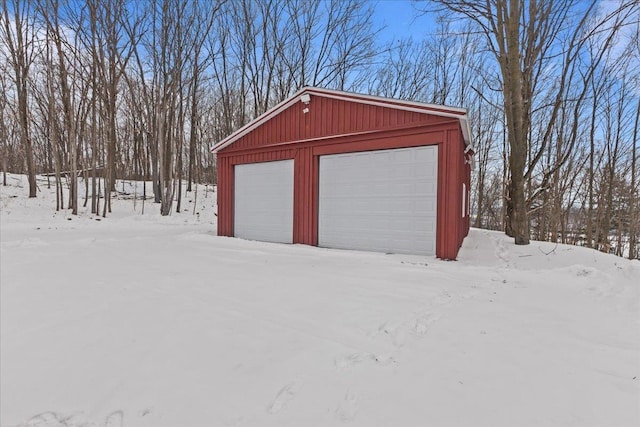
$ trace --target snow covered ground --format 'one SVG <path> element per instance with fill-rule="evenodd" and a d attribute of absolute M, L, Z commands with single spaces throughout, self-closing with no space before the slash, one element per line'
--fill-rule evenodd
<path fill-rule="evenodd" d="M 536 242 L 520 248 L 500 233 L 472 230 L 456 263 L 429 258 L 334 250 L 297 245 L 269 244 L 215 236 L 214 193 L 187 194 L 184 212 L 160 218 L 157 205 L 147 202 L 142 216 L 140 201 L 115 200 L 113 214 L 100 220 L 84 211 L 78 217 L 54 210 L 55 193 L 41 180 L 39 199 L 28 199 L 25 179 L 11 175 L 8 187 L 1 187 L 0 425 L 8 426 L 402 426 L 640 426 L 640 264 L 582 248 Z"/>

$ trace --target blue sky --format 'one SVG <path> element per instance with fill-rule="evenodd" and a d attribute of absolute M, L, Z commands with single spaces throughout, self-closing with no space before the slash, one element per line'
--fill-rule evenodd
<path fill-rule="evenodd" d="M 411 0 L 380 0 L 374 3 L 374 18 L 375 22 L 386 25 L 386 27 L 381 36 L 390 40 L 394 38 L 403 38 L 408 36 L 412 36 L 416 39 L 423 38 L 428 31 L 428 26 L 430 22 L 429 18 L 425 16 L 416 17 L 417 13 Z"/>

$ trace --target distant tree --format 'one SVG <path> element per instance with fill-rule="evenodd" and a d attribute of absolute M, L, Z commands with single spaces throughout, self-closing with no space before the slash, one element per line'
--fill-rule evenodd
<path fill-rule="evenodd" d="M 34 11 L 30 0 L 14 0 L 11 8 L 6 0 L 2 0 L 2 22 L 0 26 L 0 40 L 6 47 L 8 51 L 7 59 L 13 71 L 13 76 L 17 101 L 17 117 L 19 124 L 21 144 L 24 150 L 29 188 L 29 198 L 37 197 L 36 170 L 30 124 L 29 111 L 29 81 L 30 73 L 36 52 L 37 32 Z"/>
<path fill-rule="evenodd" d="M 580 51 L 592 34 L 605 32 L 611 38 L 631 13 L 639 7 L 638 2 L 623 3 L 619 8 L 603 17 L 597 17 L 597 0 L 585 3 L 578 0 L 537 1 L 523 2 L 519 0 L 494 0 L 483 2 L 471 0 L 431 0 L 432 3 L 474 22 L 485 36 L 489 50 L 498 64 L 502 85 L 504 111 L 509 148 L 508 162 L 509 172 L 508 190 L 506 198 L 508 216 L 506 226 L 506 233 L 514 237 L 516 244 L 528 244 L 530 239 L 530 226 L 526 189 L 529 181 L 553 136 L 553 132 L 561 111 L 566 107 L 567 94 L 573 80 Z M 541 131 L 537 147 L 532 147 L 532 118 L 537 97 L 541 94 L 541 86 L 551 65 L 559 69 L 556 80 L 547 88 L 548 112 L 545 126 Z M 567 160 L 571 147 L 567 146 L 555 165 L 545 175 L 551 174 Z M 540 191 L 544 191 L 549 177 L 545 176 Z M 580 96 L 584 101 L 585 91 Z M 584 79 L 590 80 L 589 73 Z"/>
<path fill-rule="evenodd" d="M 189 148 L 187 172 L 187 191 L 192 191 L 192 184 L 199 176 L 199 169 L 196 162 L 198 146 L 201 142 L 199 135 L 200 131 L 201 109 L 203 85 L 203 76 L 213 60 L 213 55 L 208 51 L 205 43 L 214 25 L 216 16 L 220 8 L 222 3 L 207 1 L 202 3 L 197 3 L 193 5 L 195 14 L 204 18 L 196 21 L 191 29 L 192 32 L 191 37 L 194 45 L 190 84 L 189 83 L 190 99 L 189 144 Z"/>
<path fill-rule="evenodd" d="M 629 250 L 628 259 L 640 258 L 640 253 L 638 253 L 638 234 L 640 231 L 640 217 L 638 213 L 638 209 L 640 189 L 638 187 L 637 165 L 638 151 L 638 146 L 640 143 L 640 97 L 637 97 L 637 104 L 632 133 L 631 170 L 631 179 L 630 186 L 631 190 L 630 213 Z M 630 44 L 630 55 L 636 63 L 640 63 L 640 22 L 637 22 Z M 635 86 L 636 90 L 640 90 L 640 70 L 635 69 L 638 71 L 635 76 L 635 80 L 632 82 Z"/>
<path fill-rule="evenodd" d="M 639 194 L 637 175 L 637 159 L 638 155 L 637 151 L 639 142 L 640 124 L 640 97 L 637 102 L 633 132 L 631 162 L 631 180 L 630 187 L 631 191 L 630 210 L 629 218 L 630 222 L 629 241 L 629 259 L 634 259 L 639 256 L 637 251 L 638 241 L 638 232 L 640 228 L 638 213 L 638 192 Z"/>
<path fill-rule="evenodd" d="M 8 84 L 5 78 L 5 73 L 1 64 L 0 66 L 0 140 L 2 144 L 0 151 L 1 166 L 3 174 L 3 186 L 7 185 L 6 179 L 7 175 L 9 155 L 9 143 L 8 126 L 7 124 L 9 120 L 7 114 L 9 109 L 7 96 Z"/>
<path fill-rule="evenodd" d="M 60 97 L 63 108 L 64 133 L 67 143 L 67 152 L 69 156 L 68 174 L 68 181 L 70 185 L 69 200 L 69 207 L 76 216 L 78 212 L 78 134 L 76 125 L 75 108 L 73 101 L 75 90 L 70 68 L 74 53 L 72 48 L 67 42 L 61 28 L 60 18 L 60 5 L 58 0 L 41 0 L 39 7 L 41 15 L 46 23 L 47 39 L 52 41 L 56 49 L 54 56 L 57 60 L 57 64 L 49 63 L 48 66 L 57 68 L 58 82 L 60 89 Z"/>

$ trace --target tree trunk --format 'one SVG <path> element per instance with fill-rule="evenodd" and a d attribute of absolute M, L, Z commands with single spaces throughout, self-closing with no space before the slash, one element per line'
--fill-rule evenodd
<path fill-rule="evenodd" d="M 33 11 L 29 8 L 29 3 L 24 3 L 19 0 L 15 0 L 13 4 L 13 17 L 9 18 L 9 8 L 7 2 L 3 2 L 4 25 L 6 33 L 6 43 L 9 53 L 8 58 L 14 72 L 16 95 L 18 103 L 17 108 L 21 145 L 23 146 L 29 186 L 29 197 L 33 198 L 37 196 L 36 174 L 34 157 L 33 144 L 30 133 L 28 98 L 29 100 L 28 83 L 31 62 L 29 49 L 33 49 L 33 45 L 28 38 L 35 31 L 28 21 L 32 19 L 30 15 Z"/>
<path fill-rule="evenodd" d="M 631 185 L 630 208 L 629 219 L 630 223 L 629 238 L 629 259 L 634 259 L 638 256 L 636 250 L 637 246 L 638 222 L 637 203 L 638 205 L 637 196 L 638 192 L 637 185 L 636 165 L 639 127 L 640 117 L 640 100 L 637 101 L 637 110 L 634 123 L 631 162 Z"/>

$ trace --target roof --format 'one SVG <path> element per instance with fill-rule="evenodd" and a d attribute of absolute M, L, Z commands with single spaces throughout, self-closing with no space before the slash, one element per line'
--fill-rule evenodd
<path fill-rule="evenodd" d="M 301 101 L 300 97 L 304 95 L 314 96 L 385 107 L 393 109 L 422 113 L 444 117 L 455 118 L 459 120 L 467 149 L 473 151 L 470 129 L 467 118 L 467 109 L 461 108 L 416 102 L 355 93 L 314 87 L 304 87 L 295 94 L 274 107 L 211 147 L 211 152 L 216 153 L 233 143 L 294 104 Z"/>

